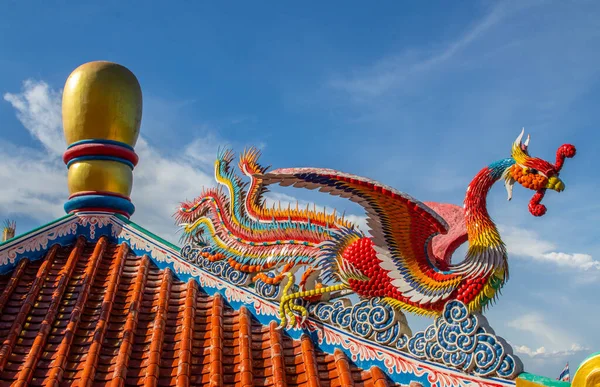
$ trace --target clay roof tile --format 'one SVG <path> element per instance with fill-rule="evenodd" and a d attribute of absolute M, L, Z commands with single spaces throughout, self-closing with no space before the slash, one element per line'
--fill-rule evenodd
<path fill-rule="evenodd" d="M 210 296 L 203 292 L 193 280 L 185 283 L 176 278 L 169 269 L 161 270 L 147 257 L 136 257 L 126 244 L 116 245 L 103 238 L 96 242 L 88 242 L 80 237 L 72 246 L 51 246 L 43 259 L 31 262 L 23 258 L 11 273 L 0 276 L 0 384 L 56 386 L 60 385 L 231 386 L 388 386 L 385 374 L 377 368 L 365 371 L 356 368 L 340 350 L 333 355 L 322 353 L 307 336 L 295 341 L 277 329 L 275 322 L 267 327 L 258 322 L 244 306 L 238 311 L 231 309 L 220 295 Z"/>

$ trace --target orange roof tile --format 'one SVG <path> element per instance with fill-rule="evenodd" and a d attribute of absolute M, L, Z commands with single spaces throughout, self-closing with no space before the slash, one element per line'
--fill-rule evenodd
<path fill-rule="evenodd" d="M 12 273 L 0 276 L 0 385 L 91 385 L 200 386 L 385 386 L 390 384 L 384 373 L 376 367 L 366 371 L 359 369 L 338 349 L 333 355 L 324 353 L 315 347 L 308 335 L 296 341 L 278 330 L 275 323 L 263 327 L 244 306 L 238 311 L 232 310 L 219 295 L 212 297 L 204 293 L 193 279 L 185 283 L 176 278 L 169 269 L 161 270 L 146 256 L 140 257 L 131 253 L 127 244 L 115 245 L 103 237 L 96 243 L 90 243 L 80 237 L 72 246 L 62 247 L 55 245 L 48 250 L 44 259 L 31 262 L 23 258 Z"/>

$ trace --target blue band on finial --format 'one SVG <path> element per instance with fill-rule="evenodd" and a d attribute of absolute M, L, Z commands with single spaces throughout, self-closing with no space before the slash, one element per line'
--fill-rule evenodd
<path fill-rule="evenodd" d="M 69 199 L 64 205 L 65 212 L 70 213 L 79 209 L 92 208 L 104 208 L 109 210 L 111 209 L 121 211 L 131 215 L 135 212 L 135 206 L 128 200 L 120 197 L 100 195 L 87 195 L 83 196 L 79 196 Z"/>
<path fill-rule="evenodd" d="M 85 139 L 87 140 L 83 140 L 77 141 L 71 144 L 66 148 L 69 149 L 78 145 L 85 144 L 104 144 L 115 145 L 123 147 L 128 149 L 132 151 L 134 151 L 133 147 L 125 143 L 119 141 L 104 139 Z"/>

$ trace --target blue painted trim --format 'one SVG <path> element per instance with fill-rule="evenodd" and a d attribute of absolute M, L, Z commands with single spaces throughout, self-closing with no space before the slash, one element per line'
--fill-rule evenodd
<path fill-rule="evenodd" d="M 113 214 L 114 217 L 119 218 L 117 219 L 125 225 L 129 226 L 137 230 L 145 237 L 154 241 L 162 244 L 168 247 L 178 254 L 180 253 L 181 249 L 180 247 L 162 238 L 148 230 L 140 226 L 126 217 L 120 214 Z"/>
<path fill-rule="evenodd" d="M 10 273 L 24 257 L 31 261 L 35 261 L 44 258 L 49 248 L 53 245 L 68 246 L 74 244 L 78 236 L 83 236 L 91 241 L 96 241 L 101 235 L 110 235 L 110 230 L 103 230 L 111 228 L 102 225 L 98 225 L 92 230 L 89 226 L 83 227 L 77 225 L 78 217 L 73 214 L 69 214 L 52 222 L 0 244 L 0 274 Z"/>
<path fill-rule="evenodd" d="M 92 208 L 113 209 L 123 211 L 131 215 L 135 212 L 135 206 L 130 201 L 120 197 L 104 195 L 87 195 L 83 196 L 77 196 L 67 201 L 64 205 L 64 209 L 68 213 L 78 209 Z"/>
<path fill-rule="evenodd" d="M 80 161 L 93 160 L 101 160 L 114 161 L 127 165 L 132 171 L 134 168 L 134 164 L 129 161 L 122 158 L 114 157 L 115 156 L 95 155 L 91 155 L 87 156 L 82 156 L 71 159 L 67 164 L 67 168 L 69 168 L 72 164 Z"/>
<path fill-rule="evenodd" d="M 0 243 L 0 250 L 6 246 L 18 240 L 21 240 L 29 237 L 47 228 L 51 228 L 60 223 L 64 220 L 73 216 L 72 214 L 67 214 L 53 221 L 33 229 L 29 231 L 22 234 L 17 235 L 11 239 L 1 242 Z"/>
<path fill-rule="evenodd" d="M 93 144 L 97 143 L 102 144 L 107 144 L 119 146 L 126 148 L 132 151 L 134 151 L 133 147 L 125 143 L 119 141 L 104 139 L 88 139 L 84 140 L 81 140 L 73 143 L 68 146 L 67 149 L 69 149 L 78 145 L 85 144 Z"/>

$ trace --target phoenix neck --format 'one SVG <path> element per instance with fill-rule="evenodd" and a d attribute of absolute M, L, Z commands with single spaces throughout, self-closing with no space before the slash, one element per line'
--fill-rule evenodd
<path fill-rule="evenodd" d="M 494 250 L 505 258 L 505 249 L 499 233 L 487 210 L 487 195 L 492 187 L 503 175 L 507 168 L 509 168 L 516 162 L 511 158 L 507 158 L 491 164 L 481 170 L 473 179 L 468 187 L 464 203 L 466 223 L 469 243 L 469 248 L 468 257 L 475 258 L 484 254 L 491 250 Z"/>

